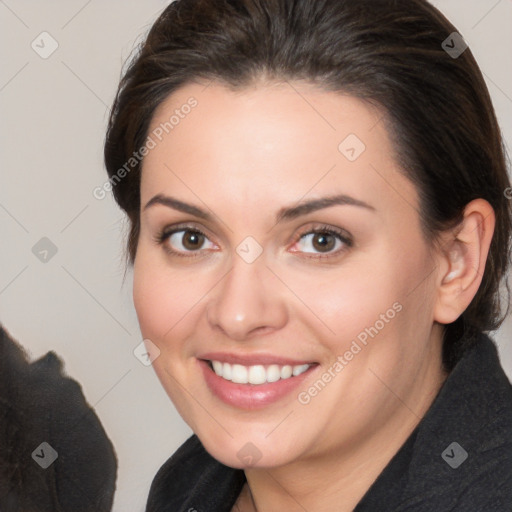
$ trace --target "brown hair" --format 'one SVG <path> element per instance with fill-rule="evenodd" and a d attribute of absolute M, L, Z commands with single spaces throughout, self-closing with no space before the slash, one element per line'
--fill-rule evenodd
<path fill-rule="evenodd" d="M 122 77 L 110 116 L 104 149 L 105 161 L 116 201 L 130 218 L 128 249 L 130 263 L 135 260 L 140 222 L 140 162 L 120 180 L 116 173 L 145 142 L 154 110 L 173 92 L 188 83 L 201 80 L 215 80 L 234 88 L 243 88 L 264 77 L 276 80 L 304 80 L 327 90 L 344 92 L 381 106 L 386 112 L 398 160 L 404 173 L 416 186 L 420 196 L 420 213 L 425 234 L 432 240 L 443 230 L 458 223 L 467 204 L 474 199 L 483 198 L 491 204 L 496 214 L 496 226 L 481 286 L 468 308 L 456 321 L 445 328 L 443 362 L 449 371 L 472 342 L 477 333 L 497 329 L 503 320 L 499 292 L 508 268 L 512 219 L 510 203 L 504 195 L 510 185 L 501 134 L 485 82 L 469 48 L 459 55 L 447 52 L 446 42 L 462 51 L 462 38 L 452 39 L 455 28 L 437 9 L 424 0 L 233 0 L 176 0 L 169 5 L 158 18 Z"/>

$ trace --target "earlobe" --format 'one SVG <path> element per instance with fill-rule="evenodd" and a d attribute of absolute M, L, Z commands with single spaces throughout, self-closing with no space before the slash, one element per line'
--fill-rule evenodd
<path fill-rule="evenodd" d="M 463 219 L 456 232 L 445 233 L 443 245 L 439 252 L 438 266 L 442 273 L 438 287 L 437 299 L 434 311 L 434 320 L 443 324 L 452 323 L 462 314 L 469 305 L 477 292 L 482 280 L 495 224 L 495 217 L 493 209 L 488 202 L 482 199 L 476 199 L 466 206 Z"/>

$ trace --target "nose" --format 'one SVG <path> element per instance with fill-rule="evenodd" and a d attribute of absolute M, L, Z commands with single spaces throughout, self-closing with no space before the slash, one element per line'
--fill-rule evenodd
<path fill-rule="evenodd" d="M 210 299 L 206 307 L 206 313 L 209 324 L 214 329 L 222 331 L 223 335 L 237 341 L 249 340 L 255 333 L 264 334 L 282 328 L 287 322 L 287 310 L 285 300 L 283 286 L 267 267 L 264 258 L 260 257 L 252 263 L 247 263 L 235 253 L 232 267 L 221 281 L 209 295 Z"/>

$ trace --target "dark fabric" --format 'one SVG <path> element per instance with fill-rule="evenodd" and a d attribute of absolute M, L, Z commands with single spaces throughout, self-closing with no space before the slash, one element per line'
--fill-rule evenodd
<path fill-rule="evenodd" d="M 475 346 L 467 351 L 448 376 L 431 406 L 416 428 L 372 485 L 353 511 L 362 512 L 512 512 L 512 386 L 501 366 L 495 344 L 489 337 L 482 334 Z M 145 512 L 230 512 L 245 481 L 244 471 L 225 467 L 207 453 L 197 437 L 193 434 L 160 469 L 153 481 Z M 463 449 L 468 457 L 456 468 L 452 467 L 462 460 Z"/>
<path fill-rule="evenodd" d="M 62 362 L 53 351 L 33 363 L 28 362 L 23 350 L 0 325 L 0 512 L 109 512 L 112 507 L 117 471 L 117 462 L 114 449 L 94 411 L 86 402 L 79 384 L 62 373 Z M 44 441 L 57 453 L 57 457 L 46 469 L 36 461 L 50 462 L 51 451 L 44 446 L 37 450 Z"/>
<path fill-rule="evenodd" d="M 192 435 L 160 469 L 152 483 L 147 505 L 146 512 L 185 512 L 230 511 L 238 496 L 246 479 L 243 471 L 233 469 L 222 464 L 208 454 L 196 436 Z"/>

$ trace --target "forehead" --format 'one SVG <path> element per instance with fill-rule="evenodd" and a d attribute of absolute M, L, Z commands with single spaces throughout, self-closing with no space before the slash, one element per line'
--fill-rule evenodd
<path fill-rule="evenodd" d="M 368 202 L 384 203 L 401 199 L 410 205 L 418 202 L 414 187 L 399 171 L 393 155 L 393 148 L 385 127 L 383 110 L 351 96 L 323 90 L 311 85 L 288 82 L 254 86 L 233 91 L 216 82 L 208 84 L 188 84 L 170 95 L 155 111 L 148 134 L 155 142 L 155 146 L 143 160 L 141 201 L 149 200 L 153 194 L 181 192 L 183 198 L 191 199 L 200 194 L 205 198 L 242 203 L 256 207 L 271 200 L 285 204 L 308 195 L 312 197 L 335 193 L 346 193 Z"/>

